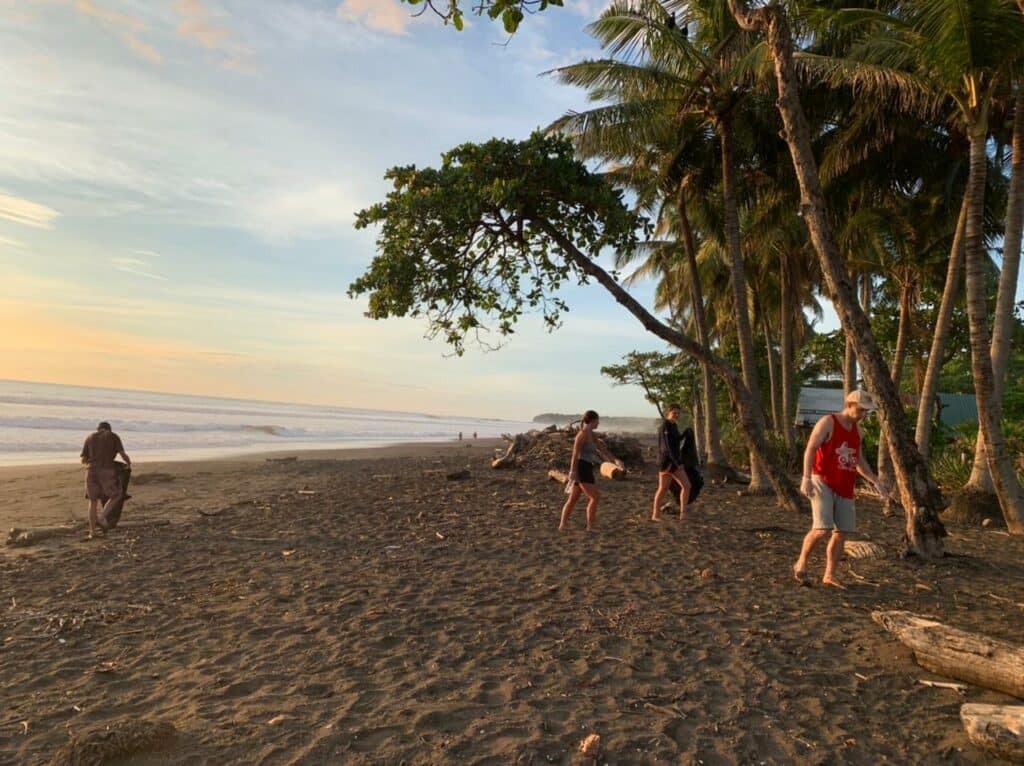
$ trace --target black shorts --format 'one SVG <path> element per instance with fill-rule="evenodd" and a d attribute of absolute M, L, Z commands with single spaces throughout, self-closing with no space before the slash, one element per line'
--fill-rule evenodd
<path fill-rule="evenodd" d="M 584 460 L 578 460 L 576 464 L 576 482 L 582 484 L 596 484 L 593 466 L 591 462 Z"/>

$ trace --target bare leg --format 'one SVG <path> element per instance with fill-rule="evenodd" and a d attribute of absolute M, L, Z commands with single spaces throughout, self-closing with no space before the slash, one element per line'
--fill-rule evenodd
<path fill-rule="evenodd" d="M 686 519 L 689 491 L 690 493 L 691 485 L 689 479 L 683 468 L 679 468 L 674 475 L 675 480 L 680 484 L 680 510 L 679 519 Z"/>
<path fill-rule="evenodd" d="M 98 510 L 99 501 L 95 499 L 90 499 L 89 506 L 89 537 L 91 538 L 95 535 L 98 522 L 97 514 Z"/>
<path fill-rule="evenodd" d="M 671 474 L 664 472 L 659 472 L 658 477 L 659 481 L 654 499 L 651 520 L 655 521 L 659 521 L 659 511 L 664 494 L 671 483 Z"/>
<path fill-rule="evenodd" d="M 811 529 L 807 534 L 804 539 L 799 557 L 793 568 L 794 574 L 799 581 L 804 584 L 809 584 L 806 574 L 807 560 L 819 541 L 823 539 L 829 532 L 825 529 Z"/>
<path fill-rule="evenodd" d="M 826 567 L 822 583 L 833 587 L 844 588 L 841 582 L 835 579 L 834 573 L 836 563 L 842 558 L 845 540 L 845 533 L 838 530 L 834 530 L 827 548 L 826 563 Z"/>
<path fill-rule="evenodd" d="M 562 531 L 566 530 L 568 521 L 576 503 L 582 494 L 581 485 L 575 482 L 572 487 L 569 495 L 562 509 L 558 530 Z"/>
<path fill-rule="evenodd" d="M 581 484 L 580 487 L 583 493 L 587 495 L 588 499 L 586 510 L 586 516 L 587 520 L 586 527 L 586 531 L 591 531 L 596 515 L 596 511 L 600 496 L 600 492 L 594 484 Z"/>

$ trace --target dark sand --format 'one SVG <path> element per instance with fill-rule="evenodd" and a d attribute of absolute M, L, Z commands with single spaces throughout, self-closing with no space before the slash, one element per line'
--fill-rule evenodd
<path fill-rule="evenodd" d="M 1019 643 L 1024 613 L 1024 541 L 994 530 L 951 528 L 950 557 L 938 565 L 898 560 L 901 520 L 882 517 L 876 504 L 859 502 L 861 536 L 883 544 L 886 555 L 841 566 L 848 592 L 798 587 L 789 572 L 808 519 L 783 513 L 768 499 L 738 498 L 735 488 L 707 488 L 689 521 L 648 522 L 654 469 L 620 482 L 601 482 L 605 494 L 595 533 L 584 534 L 581 504 L 568 535 L 555 533 L 563 489 L 536 471 L 493 471 L 486 466 L 491 445 L 480 442 L 310 455 L 288 464 L 255 459 L 139 465 L 124 520 L 172 522 L 124 528 L 97 542 L 74 535 L 0 557 L 0 764 L 46 763 L 71 736 L 144 719 L 171 722 L 178 734 L 122 764 L 577 764 L 576 747 L 590 732 L 602 735 L 602 764 L 759 764 L 993 763 L 964 736 L 957 714 L 962 701 L 1012 703 L 1005 695 L 974 688 L 964 694 L 917 683 L 933 677 L 869 617 L 873 609 L 906 609 Z M 47 468 L 0 469 L 0 524 L 53 524 L 84 515 L 81 469 Z M 443 474 L 469 466 L 472 478 L 448 482 Z M 820 578 L 822 559 L 817 555 L 810 573 Z"/>

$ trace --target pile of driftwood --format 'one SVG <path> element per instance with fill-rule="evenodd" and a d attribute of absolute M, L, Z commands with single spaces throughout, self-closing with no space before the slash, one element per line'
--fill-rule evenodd
<path fill-rule="evenodd" d="M 520 467 L 542 469 L 567 469 L 571 458 L 573 445 L 578 429 L 571 426 L 560 430 L 556 425 L 540 430 L 533 430 L 513 436 L 508 434 L 502 436 L 509 444 L 504 453 L 496 456 L 491 463 L 492 468 Z M 628 469 L 637 469 L 643 466 L 643 447 L 638 439 L 613 433 L 598 434 L 598 438 L 608 451 L 623 461 Z"/>

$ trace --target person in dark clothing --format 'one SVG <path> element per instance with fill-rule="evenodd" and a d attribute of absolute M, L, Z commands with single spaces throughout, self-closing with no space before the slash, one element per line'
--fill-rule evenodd
<path fill-rule="evenodd" d="M 89 501 L 89 536 L 94 536 L 98 527 L 105 532 L 107 530 L 106 515 L 113 505 L 119 501 L 124 493 L 117 471 L 115 459 L 119 454 L 130 467 L 131 462 L 118 435 L 112 431 L 110 424 L 104 421 L 98 424 L 96 432 L 86 438 L 81 453 L 81 462 L 88 467 L 86 479 L 86 491 Z M 99 509 L 101 498 L 107 498 L 101 517 Z"/>
<path fill-rule="evenodd" d="M 660 521 L 659 513 L 665 493 L 671 489 L 673 484 L 678 484 L 680 491 L 680 520 L 686 517 L 687 503 L 690 491 L 690 481 L 683 466 L 681 454 L 682 439 L 678 429 L 677 423 L 681 410 L 678 404 L 670 404 L 666 411 L 664 419 L 658 431 L 659 443 L 659 462 L 658 487 L 653 502 L 652 521 Z"/>

